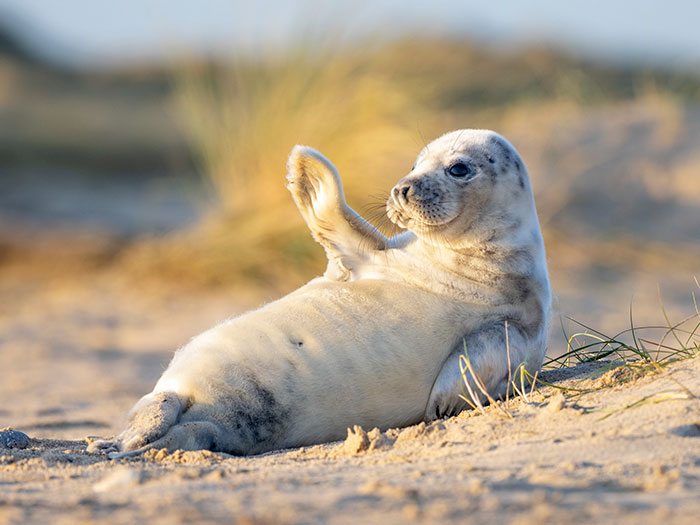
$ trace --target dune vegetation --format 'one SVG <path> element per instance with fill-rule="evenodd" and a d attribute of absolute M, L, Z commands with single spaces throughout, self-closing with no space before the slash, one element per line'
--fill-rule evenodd
<path fill-rule="evenodd" d="M 700 101 L 700 79 L 691 75 L 591 64 L 539 48 L 511 54 L 487 52 L 468 43 L 438 40 L 367 45 L 350 49 L 308 44 L 279 54 L 240 58 L 229 63 L 186 62 L 176 66 L 171 101 L 196 167 L 216 197 L 216 203 L 196 230 L 160 241 L 140 245 L 130 253 L 139 268 L 156 266 L 158 275 L 173 274 L 200 284 L 251 281 L 289 288 L 318 273 L 323 269 L 323 252 L 313 244 L 284 187 L 285 162 L 292 145 L 302 143 L 318 148 L 336 164 L 342 174 L 349 204 L 379 223 L 387 191 L 410 167 L 422 146 L 445 131 L 466 127 L 486 127 L 500 131 L 519 148 L 531 170 L 541 221 L 552 249 L 564 248 L 566 257 L 575 257 L 582 245 L 564 247 L 562 226 L 585 199 L 594 210 L 621 191 L 619 176 L 616 188 L 596 188 L 600 178 L 609 176 L 610 165 L 646 186 L 652 199 L 658 190 L 647 173 L 633 173 L 640 161 L 635 152 L 648 147 L 648 165 L 672 162 L 681 188 L 691 184 L 700 159 L 677 139 L 687 126 L 687 107 Z M 600 255 L 632 249 L 637 231 L 626 231 L 615 237 L 614 248 L 601 244 Z M 587 216 L 579 230 L 593 226 Z"/>

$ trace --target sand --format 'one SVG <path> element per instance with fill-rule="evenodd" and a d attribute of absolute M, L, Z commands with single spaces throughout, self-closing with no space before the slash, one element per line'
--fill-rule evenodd
<path fill-rule="evenodd" d="M 110 460 L 104 455 L 87 454 L 85 440 L 33 439 L 28 449 L 2 449 L 0 457 L 0 520 L 10 523 L 29 522 L 80 523 L 100 520 L 128 523 L 142 520 L 159 523 L 230 521 L 246 523 L 371 522 L 404 523 L 409 521 L 546 523 L 583 522 L 634 523 L 667 520 L 677 523 L 696 523 L 700 505 L 700 400 L 685 391 L 700 392 L 700 359 L 676 363 L 663 374 L 643 377 L 628 385 L 606 389 L 571 400 L 547 391 L 547 400 L 534 393 L 532 403 L 512 402 L 507 410 L 511 417 L 492 407 L 486 414 L 470 412 L 447 420 L 384 432 L 353 429 L 346 441 L 244 458 L 206 451 L 186 452 L 151 451 L 140 458 Z M 645 398 L 659 401 L 634 408 L 622 408 Z M 593 367 L 581 367 L 577 384 Z"/>
<path fill-rule="evenodd" d="M 0 523 L 178 523 L 182 522 L 279 523 L 435 522 L 448 523 L 637 523 L 644 522 L 697 523 L 700 503 L 700 358 L 675 363 L 662 372 L 637 376 L 588 364 L 570 370 L 545 372 L 544 378 L 557 384 L 603 389 L 572 398 L 549 388 L 510 403 L 503 410 L 490 406 L 484 415 L 472 410 L 450 419 L 389 431 L 353 428 L 345 441 L 248 457 L 208 452 L 152 452 L 137 458 L 117 460 L 85 451 L 91 436 L 108 436 L 120 430 L 126 410 L 144 393 L 149 391 L 175 349 L 197 332 L 230 315 L 233 304 L 239 310 L 252 306 L 231 291 L 178 292 L 121 282 L 115 274 L 93 272 L 74 278 L 23 281 L 7 263 L 0 282 L 1 297 L 13 299 L 0 304 L 0 399 L 0 428 L 13 427 L 32 438 L 27 448 L 0 448 Z"/>

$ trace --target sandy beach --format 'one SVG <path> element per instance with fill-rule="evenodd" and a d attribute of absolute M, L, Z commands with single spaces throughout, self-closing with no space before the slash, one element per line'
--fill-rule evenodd
<path fill-rule="evenodd" d="M 355 428 L 345 441 L 250 457 L 236 457 L 221 453 L 153 451 L 139 458 L 115 460 L 85 451 L 92 436 L 109 436 L 119 431 L 128 408 L 153 385 L 174 351 L 192 335 L 231 314 L 232 303 L 240 310 L 251 307 L 231 292 L 171 293 L 145 283 L 140 288 L 125 285 L 108 272 L 93 272 L 89 278 L 34 281 L 19 279 L 28 267 L 6 264 L 2 282 L 3 297 L 14 297 L 16 302 L 3 304 L 0 368 L 1 425 L 24 432 L 32 439 L 27 448 L 0 448 L 0 523 L 186 522 L 289 523 L 424 522 L 473 523 L 629 523 L 650 522 L 695 523 L 700 507 L 700 358 L 679 361 L 663 370 L 638 376 L 600 363 L 544 372 L 541 377 L 557 386 L 596 390 L 579 396 L 542 386 L 527 399 L 515 399 L 500 408 L 465 412 L 454 418 L 385 432 Z"/>

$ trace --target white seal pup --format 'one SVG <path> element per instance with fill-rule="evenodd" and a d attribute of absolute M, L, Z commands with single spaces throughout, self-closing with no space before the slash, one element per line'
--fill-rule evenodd
<path fill-rule="evenodd" d="M 540 368 L 545 352 L 550 295 L 544 248 L 526 166 L 514 148 L 501 136 L 488 130 L 461 130 L 446 134 L 424 147 L 410 173 L 395 184 L 387 203 L 388 218 L 408 231 L 388 239 L 346 204 L 338 171 L 320 152 L 299 145 L 293 149 L 288 162 L 288 187 L 315 239 L 326 248 L 329 264 L 325 274 L 281 299 L 213 327 L 179 349 L 152 392 L 141 399 L 130 412 L 126 429 L 112 440 L 95 441 L 88 449 L 118 451 L 117 456 L 137 454 L 151 448 L 216 450 L 241 455 L 341 439 L 350 425 L 388 429 L 456 414 L 465 407 L 459 357 L 467 346 L 471 362 L 492 397 L 504 395 L 510 374 L 506 349 L 506 321 L 511 364 L 525 363 L 531 374 Z"/>

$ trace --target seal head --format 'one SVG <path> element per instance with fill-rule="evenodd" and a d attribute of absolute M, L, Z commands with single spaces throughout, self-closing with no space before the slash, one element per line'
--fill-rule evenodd
<path fill-rule="evenodd" d="M 430 243 L 451 243 L 465 241 L 484 241 L 488 236 L 492 238 L 510 228 L 522 226 L 523 216 L 537 220 L 527 209 L 535 209 L 525 165 L 517 152 L 505 138 L 490 130 L 459 130 L 444 135 L 431 143 L 420 152 L 410 173 L 401 179 L 393 188 L 387 203 L 388 217 L 398 226 L 409 229 Z"/>

